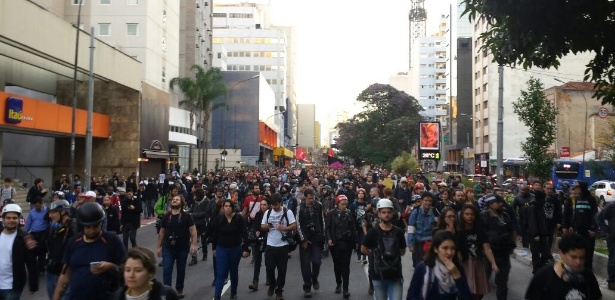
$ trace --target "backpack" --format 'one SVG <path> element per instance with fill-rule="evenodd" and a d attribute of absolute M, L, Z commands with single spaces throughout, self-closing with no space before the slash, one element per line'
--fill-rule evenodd
<path fill-rule="evenodd" d="M 0 200 L 4 201 L 2 200 L 9 199 L 13 199 L 13 195 L 17 194 L 16 193 L 16 192 L 15 188 L 11 187 L 10 188 L 10 196 L 7 198 L 6 199 L 3 195 L 3 191 L 5 190 L 4 188 L 0 188 L 0 196 L 3 198 L 1 199 Z"/>
<path fill-rule="evenodd" d="M 286 242 L 288 243 L 289 249 L 291 252 L 295 250 L 300 243 L 301 241 L 300 237 L 296 229 L 292 231 L 290 231 L 283 234 L 283 240 L 285 235 L 287 237 Z M 283 213 L 282 218 L 286 218 L 287 225 L 289 225 L 289 220 L 287 216 L 287 213 L 288 209 L 284 208 L 283 209 Z M 272 209 L 268 209 L 267 212 L 266 219 L 268 223 L 270 215 Z"/>
<path fill-rule="evenodd" d="M 378 232 L 378 239 L 377 243 L 378 245 L 373 251 L 373 267 L 374 273 L 382 279 L 393 279 L 402 277 L 401 261 L 401 257 L 399 249 L 399 242 L 397 238 L 397 233 L 400 229 L 394 226 L 391 231 L 388 232 L 382 231 L 378 225 L 375 230 Z"/>

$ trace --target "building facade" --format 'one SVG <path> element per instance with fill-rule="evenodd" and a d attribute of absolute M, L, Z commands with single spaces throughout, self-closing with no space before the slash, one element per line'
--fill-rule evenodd
<path fill-rule="evenodd" d="M 297 104 L 298 128 L 297 138 L 299 147 L 311 148 L 315 148 L 316 144 L 315 115 L 315 104 Z"/>

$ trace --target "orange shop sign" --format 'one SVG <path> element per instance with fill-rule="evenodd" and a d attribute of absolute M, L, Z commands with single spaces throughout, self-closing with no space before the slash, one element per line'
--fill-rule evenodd
<path fill-rule="evenodd" d="M 0 115 L 3 116 L 0 120 L 0 127 L 9 128 L 19 128 L 52 133 L 70 134 L 72 125 L 71 123 L 72 109 L 71 107 L 43 101 L 18 95 L 0 92 Z M 97 113 L 93 113 L 92 120 L 92 129 L 93 137 L 105 138 L 109 138 L 110 123 L 109 116 Z M 75 134 L 85 136 L 86 130 L 87 110 L 77 109 L 76 114 L 76 126 Z"/>

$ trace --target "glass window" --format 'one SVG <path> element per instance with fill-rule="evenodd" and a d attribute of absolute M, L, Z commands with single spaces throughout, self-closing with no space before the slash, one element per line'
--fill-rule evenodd
<path fill-rule="evenodd" d="M 137 36 L 138 34 L 138 24 L 136 23 L 127 23 L 126 26 L 126 35 L 131 36 Z"/>
<path fill-rule="evenodd" d="M 109 36 L 110 34 L 110 23 L 99 23 L 99 29 L 98 27 L 99 36 Z"/>
<path fill-rule="evenodd" d="M 138 5 L 138 0 L 126 0 L 126 4 L 129 5 Z"/>
<path fill-rule="evenodd" d="M 111 0 L 100 0 L 100 4 L 103 5 L 107 5 L 111 4 Z"/>

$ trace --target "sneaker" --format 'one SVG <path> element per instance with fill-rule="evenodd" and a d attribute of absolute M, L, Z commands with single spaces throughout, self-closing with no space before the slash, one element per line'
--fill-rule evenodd
<path fill-rule="evenodd" d="M 312 294 L 310 290 L 304 290 L 304 298 L 311 298 L 312 296 Z"/>
<path fill-rule="evenodd" d="M 183 292 L 184 291 L 177 291 L 178 297 L 178 299 L 183 299 L 185 296 Z"/>
<path fill-rule="evenodd" d="M 344 291 L 343 292 L 343 298 L 344 298 L 346 299 L 350 297 L 350 293 L 346 290 Z"/>
<path fill-rule="evenodd" d="M 237 294 L 236 293 L 234 294 L 232 293 L 230 297 L 231 300 L 237 300 Z"/>
<path fill-rule="evenodd" d="M 615 282 L 608 282 L 607 287 L 609 290 L 615 290 Z"/>
<path fill-rule="evenodd" d="M 284 300 L 284 298 L 282 294 L 281 293 L 276 295 L 276 300 Z"/>
<path fill-rule="evenodd" d="M 314 290 L 319 290 L 320 286 L 318 281 L 316 280 L 314 280 L 312 285 L 313 285 Z"/>
<path fill-rule="evenodd" d="M 275 287 L 272 285 L 270 285 L 268 289 L 267 295 L 269 296 L 273 296 L 273 295 L 275 291 Z"/>
<path fill-rule="evenodd" d="M 342 292 L 341 288 L 341 284 L 337 284 L 335 289 L 335 293 L 338 294 L 340 294 Z"/>
<path fill-rule="evenodd" d="M 189 264 L 187 265 L 189 266 L 193 266 L 197 264 L 198 264 L 198 262 L 196 256 L 193 256 Z"/>
<path fill-rule="evenodd" d="M 370 286 L 368 289 L 368 293 L 369 295 L 373 295 L 374 291 L 373 286 Z"/>

